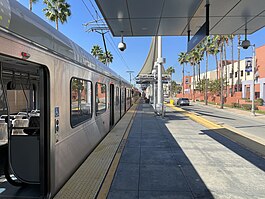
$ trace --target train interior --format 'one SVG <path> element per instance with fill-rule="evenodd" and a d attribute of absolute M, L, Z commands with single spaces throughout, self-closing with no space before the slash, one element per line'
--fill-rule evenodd
<path fill-rule="evenodd" d="M 45 75 L 44 68 L 39 65 L 8 57 L 0 56 L 0 143 L 0 197 L 7 197 L 38 198 L 46 192 L 46 184 L 47 180 L 45 174 L 47 171 L 47 138 L 48 134 L 44 127 L 45 117 L 45 91 Z"/>

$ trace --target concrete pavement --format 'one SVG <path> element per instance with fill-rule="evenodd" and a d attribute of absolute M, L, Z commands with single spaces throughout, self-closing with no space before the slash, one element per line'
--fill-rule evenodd
<path fill-rule="evenodd" d="M 108 197 L 110 199 L 123 198 L 121 199 L 132 198 L 195 198 L 218 198 L 222 199 L 231 198 L 265 198 L 265 160 L 257 155 L 213 131 L 193 121 L 188 117 L 173 109 L 169 108 L 165 119 L 154 115 L 152 107 L 148 104 L 141 104 L 134 121 L 118 167 L 113 180 Z"/>

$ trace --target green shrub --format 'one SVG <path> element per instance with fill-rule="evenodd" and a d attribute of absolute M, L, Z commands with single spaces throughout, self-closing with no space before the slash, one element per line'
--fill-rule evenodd
<path fill-rule="evenodd" d="M 241 106 L 237 103 L 233 103 L 230 105 L 234 108 L 239 108 Z"/>
<path fill-rule="evenodd" d="M 258 98 L 256 101 L 258 106 L 263 106 L 263 104 L 264 100 L 262 98 Z"/>
<path fill-rule="evenodd" d="M 252 109 L 252 105 L 250 104 L 242 104 L 242 108 L 245 110 L 251 110 Z"/>
<path fill-rule="evenodd" d="M 241 105 L 242 109 L 247 110 L 251 110 L 252 109 L 252 105 L 250 104 L 243 104 Z M 254 106 L 254 109 L 257 110 L 257 108 L 258 107 Z"/>

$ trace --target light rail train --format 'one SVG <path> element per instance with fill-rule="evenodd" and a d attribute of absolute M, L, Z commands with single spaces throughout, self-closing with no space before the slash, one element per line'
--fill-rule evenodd
<path fill-rule="evenodd" d="M 132 104 L 132 87 L 128 82 L 97 60 L 76 44 L 21 5 L 15 0 L 2 0 L 0 12 L 0 67 L 0 149 L 1 156 L 0 171 L 0 197 L 52 198 L 95 147 L 122 117 Z"/>

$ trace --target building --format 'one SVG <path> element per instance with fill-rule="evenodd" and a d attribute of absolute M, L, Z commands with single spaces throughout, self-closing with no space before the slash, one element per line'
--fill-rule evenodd
<path fill-rule="evenodd" d="M 228 93 L 227 97 L 232 96 L 232 91 L 237 92 L 241 92 L 241 98 L 245 98 L 252 99 L 253 93 L 252 85 L 253 79 L 252 62 L 252 58 L 246 58 L 240 61 L 240 68 L 238 73 L 238 62 L 234 60 L 234 69 L 231 60 L 226 61 L 229 63 L 226 67 L 224 60 L 223 63 L 223 72 L 224 82 L 227 82 L 227 86 L 224 87 L 224 92 Z M 260 47 L 256 48 L 256 60 L 255 81 L 255 99 L 262 98 L 265 102 L 265 45 Z M 189 94 L 193 93 L 194 88 L 193 87 L 193 81 L 195 81 L 195 89 L 199 77 L 197 74 L 194 80 L 192 76 L 185 76 L 184 87 L 184 93 Z M 214 70 L 207 72 L 207 77 L 210 81 L 215 80 L 220 77 L 220 73 L 221 65 L 219 61 L 218 72 Z M 206 73 L 201 73 L 200 78 L 203 79 L 206 77 Z M 239 82 L 239 88 L 237 88 L 237 82 Z"/>

